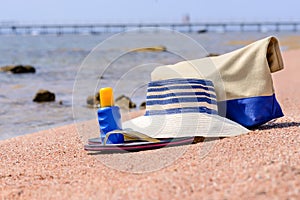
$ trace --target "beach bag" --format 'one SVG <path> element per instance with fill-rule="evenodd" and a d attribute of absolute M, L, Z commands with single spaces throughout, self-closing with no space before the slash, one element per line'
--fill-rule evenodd
<path fill-rule="evenodd" d="M 156 81 L 173 78 L 192 78 L 205 77 L 213 82 L 216 91 L 218 104 L 218 113 L 248 128 L 253 128 L 263 124 L 273 119 L 284 116 L 275 95 L 271 73 L 276 72 L 283 69 L 283 62 L 278 41 L 275 37 L 267 37 L 242 48 L 223 55 L 187 61 L 180 62 L 176 64 L 157 67 L 151 74 L 152 81 Z"/>

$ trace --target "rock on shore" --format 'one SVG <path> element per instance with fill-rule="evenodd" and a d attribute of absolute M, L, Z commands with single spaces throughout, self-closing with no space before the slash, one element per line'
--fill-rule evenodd
<path fill-rule="evenodd" d="M 10 72 L 14 74 L 27 73 L 35 73 L 36 71 L 36 70 L 33 66 L 29 65 L 10 65 L 8 66 L 4 66 L 0 68 L 0 71 L 5 72 Z"/>
<path fill-rule="evenodd" d="M 94 94 L 96 95 L 88 96 L 86 102 L 89 107 L 98 107 L 100 104 L 100 98 L 99 93 Z"/>
<path fill-rule="evenodd" d="M 115 105 L 119 107 L 124 110 L 129 110 L 135 108 L 136 108 L 136 104 L 128 97 L 124 95 L 121 95 L 115 99 Z M 100 105 L 100 100 L 99 93 L 97 93 L 94 95 L 88 96 L 86 102 L 88 106 L 89 107 L 99 107 Z"/>
<path fill-rule="evenodd" d="M 115 99 L 115 104 L 121 108 L 121 109 L 128 110 L 134 108 L 136 108 L 136 104 L 133 102 L 132 102 L 130 98 L 124 95 L 123 95 L 119 96 L 119 97 Z"/>
<path fill-rule="evenodd" d="M 38 91 L 35 96 L 33 100 L 35 102 L 48 102 L 55 101 L 55 94 L 47 90 L 44 90 L 42 89 Z"/>
<path fill-rule="evenodd" d="M 145 101 L 141 103 L 139 107 L 140 109 L 141 110 L 146 109 L 146 101 Z"/>
<path fill-rule="evenodd" d="M 210 53 L 205 57 L 212 57 L 219 56 L 221 54 L 214 53 Z"/>
<path fill-rule="evenodd" d="M 133 48 L 132 52 L 160 52 L 167 51 L 167 48 L 164 46 L 152 46 L 150 47 L 146 47 L 134 49 Z"/>

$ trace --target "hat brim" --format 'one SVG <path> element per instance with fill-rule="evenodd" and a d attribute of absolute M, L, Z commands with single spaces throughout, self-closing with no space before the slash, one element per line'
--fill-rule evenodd
<path fill-rule="evenodd" d="M 218 115 L 202 113 L 179 113 L 175 114 L 159 115 L 145 116 L 141 116 L 123 123 L 122 127 L 125 129 L 129 128 L 154 138 L 167 138 L 190 137 L 200 136 L 205 137 L 228 137 L 235 136 L 248 133 L 250 131 L 242 126 L 226 118 L 222 117 Z"/>

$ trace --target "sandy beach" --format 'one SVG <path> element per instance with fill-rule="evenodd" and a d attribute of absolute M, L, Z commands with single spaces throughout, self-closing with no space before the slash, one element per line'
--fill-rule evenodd
<path fill-rule="evenodd" d="M 285 69 L 273 75 L 276 94 L 284 112 L 285 116 L 260 127 L 246 135 L 218 140 L 204 142 L 186 146 L 169 148 L 133 153 L 110 155 L 91 155 L 83 150 L 83 144 L 77 132 L 78 126 L 88 129 L 88 124 L 74 125 L 69 125 L 11 139 L 0 141 L 0 199 L 7 199 L 300 199 L 300 193 L 300 81 L 299 76 L 300 50 L 291 50 L 283 53 Z"/>

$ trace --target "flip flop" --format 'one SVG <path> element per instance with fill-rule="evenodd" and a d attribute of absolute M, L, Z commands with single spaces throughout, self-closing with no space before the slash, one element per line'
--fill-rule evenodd
<path fill-rule="evenodd" d="M 101 139 L 99 138 L 94 138 L 89 140 L 89 144 L 84 146 L 84 149 L 88 151 L 95 151 L 108 152 L 106 153 L 113 152 L 134 152 L 144 150 L 156 149 L 164 147 L 169 147 L 183 145 L 192 144 L 194 140 L 194 137 L 186 137 L 182 138 L 178 138 L 164 139 L 158 141 L 160 142 L 137 141 L 129 141 L 122 144 L 101 144 Z"/>
<path fill-rule="evenodd" d="M 150 137 L 146 135 L 139 132 L 134 131 L 130 129 L 123 130 L 115 130 L 106 134 L 103 143 L 100 137 L 96 138 L 92 138 L 88 140 L 88 144 L 84 146 L 84 149 L 88 151 L 114 152 L 119 152 L 130 151 L 128 152 L 137 151 L 155 149 L 165 147 L 175 146 L 189 144 L 193 143 L 194 137 L 171 138 L 159 139 Z M 106 144 L 111 134 L 123 134 L 125 142 L 121 144 Z"/>
<path fill-rule="evenodd" d="M 135 131 L 131 129 L 125 129 L 123 130 L 116 130 L 109 132 L 105 135 L 104 142 L 101 141 L 103 140 L 100 137 L 88 139 L 88 144 L 102 144 L 102 142 L 105 145 L 108 140 L 110 135 L 115 134 L 122 134 L 124 137 L 124 141 L 127 142 L 147 141 L 150 142 L 160 142 L 160 140 L 155 138 L 153 138 L 139 132 Z"/>

